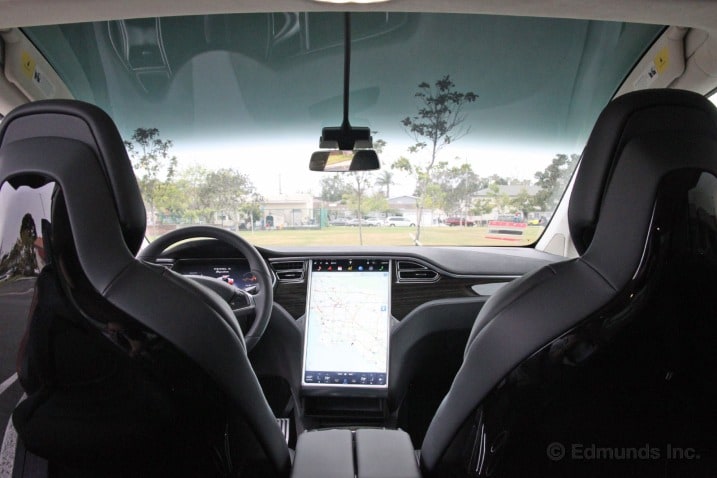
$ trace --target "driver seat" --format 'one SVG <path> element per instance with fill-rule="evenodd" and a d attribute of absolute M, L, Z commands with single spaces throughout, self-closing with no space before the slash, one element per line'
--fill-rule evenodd
<path fill-rule="evenodd" d="M 216 295 L 171 271 L 136 259 L 145 231 L 145 211 L 132 168 L 120 136 L 110 117 L 97 107 L 77 101 L 53 100 L 22 105 L 4 118 L 0 132 L 0 195 L 4 199 L 30 193 L 48 207 L 31 208 L 26 201 L 7 201 L 20 206 L 23 223 L 35 222 L 43 251 L 25 336 L 18 356 L 18 375 L 28 397 L 13 412 L 13 421 L 24 447 L 49 461 L 51 474 L 59 476 L 287 476 L 291 466 L 289 450 L 248 360 L 244 339 L 230 307 Z M 13 212 L 0 217 L 0 232 L 15 229 Z"/>

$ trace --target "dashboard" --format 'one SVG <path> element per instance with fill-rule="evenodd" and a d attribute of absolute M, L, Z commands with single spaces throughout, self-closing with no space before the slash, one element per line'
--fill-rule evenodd
<path fill-rule="evenodd" d="M 535 269 L 565 259 L 529 248 L 492 247 L 395 247 L 379 248 L 375 247 L 293 248 L 257 248 L 269 266 L 274 284 L 274 300 L 295 320 L 303 319 L 307 310 L 309 261 L 342 258 L 370 258 L 386 260 L 391 271 L 390 310 L 392 319 L 400 321 L 423 304 L 437 300 L 463 298 L 489 297 L 503 285 Z M 193 241 L 173 247 L 156 261 L 183 275 L 203 275 L 222 279 L 244 290 L 250 290 L 257 284 L 246 260 L 229 247 L 216 241 Z"/>
<path fill-rule="evenodd" d="M 473 247 L 364 247 L 300 248 L 256 248 L 269 267 L 274 289 L 274 305 L 267 330 L 249 355 L 253 367 L 277 416 L 281 416 L 288 403 L 295 403 L 294 413 L 304 428 L 362 425 L 403 427 L 418 444 L 428 423 L 422 424 L 417 416 L 430 417 L 447 391 L 462 361 L 464 347 L 478 312 L 491 296 L 511 281 L 533 270 L 566 259 L 529 248 Z M 176 245 L 159 257 L 156 262 L 184 275 L 201 275 L 219 278 L 251 293 L 255 290 L 256 282 L 246 260 L 230 247 L 215 240 L 198 240 Z"/>

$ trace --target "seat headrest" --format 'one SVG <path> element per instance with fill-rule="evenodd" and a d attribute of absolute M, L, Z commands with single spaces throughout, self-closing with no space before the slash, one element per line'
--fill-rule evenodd
<path fill-rule="evenodd" d="M 601 212 L 605 193 L 624 146 L 639 135 L 664 133 L 668 135 L 680 132 L 687 132 L 692 134 L 713 133 L 715 126 L 715 109 L 705 97 L 695 93 L 681 90 L 656 89 L 639 91 L 627 94 L 612 101 L 602 112 L 595 125 L 584 150 L 570 200 L 568 214 L 570 232 L 577 251 L 582 255 L 591 243 Z"/>
<path fill-rule="evenodd" d="M 73 100 L 44 100 L 20 106 L 6 116 L 0 129 L 0 148 L 17 141 L 29 140 L 33 138 L 64 138 L 82 142 L 93 151 L 99 162 L 110 190 L 124 241 L 132 254 L 136 254 L 141 246 L 146 226 L 146 213 L 137 182 L 129 159 L 121 137 L 113 121 L 102 109 L 90 104 Z M 47 161 L 53 161 L 52 155 L 48 154 Z M 82 171 L 78 170 L 76 174 L 81 175 Z"/>

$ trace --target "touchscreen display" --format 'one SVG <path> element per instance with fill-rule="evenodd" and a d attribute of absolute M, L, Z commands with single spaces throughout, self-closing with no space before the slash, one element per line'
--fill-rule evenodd
<path fill-rule="evenodd" d="M 303 385 L 309 387 L 349 387 L 386 388 L 388 379 L 389 334 L 390 318 L 390 261 L 377 259 L 324 259 L 326 260 L 311 260 L 307 306 L 303 372 Z"/>

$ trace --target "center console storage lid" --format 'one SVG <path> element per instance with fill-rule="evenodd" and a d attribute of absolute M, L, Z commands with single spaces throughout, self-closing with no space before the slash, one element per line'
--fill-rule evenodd
<path fill-rule="evenodd" d="M 359 429 L 353 432 L 347 429 L 329 429 L 305 432 L 298 437 L 295 460 L 290 478 L 422 478 L 419 468 L 410 438 L 406 433 L 400 430 L 376 429 Z"/>
<path fill-rule="evenodd" d="M 374 429 L 358 429 L 355 433 L 355 442 L 357 478 L 420 478 L 421 476 L 411 441 L 408 435 L 400 430 Z"/>
<path fill-rule="evenodd" d="M 353 446 L 352 431 L 345 429 L 331 429 L 333 430 L 307 431 L 298 436 L 295 460 L 291 475 L 292 478 L 354 478 Z"/>

